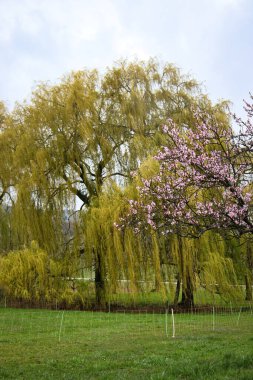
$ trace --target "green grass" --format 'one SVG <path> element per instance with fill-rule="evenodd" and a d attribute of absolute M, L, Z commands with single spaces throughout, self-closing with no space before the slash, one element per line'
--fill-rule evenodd
<path fill-rule="evenodd" d="M 230 314 L 175 314 L 176 337 L 172 339 L 172 317 L 164 313 L 158 314 L 97 313 L 86 312 L 9 309 L 0 309 L 0 379 L 100 379 L 185 379 L 189 380 L 194 379 L 230 379 L 253 380 L 253 314 L 234 309 Z"/>

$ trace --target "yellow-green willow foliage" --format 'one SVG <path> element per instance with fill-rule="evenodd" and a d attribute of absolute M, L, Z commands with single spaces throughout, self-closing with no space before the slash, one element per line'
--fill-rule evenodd
<path fill-rule="evenodd" d="M 46 253 L 38 248 L 34 242 L 31 248 L 20 251 L 11 252 L 7 255 L 2 257 L 0 260 L 0 285 L 5 288 L 6 294 L 14 298 L 19 299 L 39 300 L 43 297 L 45 298 L 50 297 L 51 288 L 50 280 L 48 274 L 50 270 L 50 262 Z"/>
<path fill-rule="evenodd" d="M 161 66 L 154 59 L 147 62 L 121 62 L 117 66 L 107 70 L 104 75 L 100 75 L 97 70 L 86 70 L 72 73 L 64 78 L 58 85 L 41 84 L 34 90 L 30 103 L 16 108 L 13 113 L 13 120 L 20 136 L 16 157 L 22 168 L 22 178 L 26 177 L 46 197 L 63 197 L 69 204 L 71 193 L 88 207 L 93 197 L 98 197 L 107 178 L 127 178 L 131 170 L 135 169 L 143 158 L 161 142 L 160 125 L 169 117 L 183 114 L 190 113 L 189 105 L 199 101 L 199 89 L 195 81 L 181 75 L 178 69 L 168 64 Z"/>
<path fill-rule="evenodd" d="M 157 237 L 149 231 L 137 234 L 129 227 L 122 230 L 117 229 L 114 224 L 122 214 L 122 210 L 127 209 L 126 194 L 118 189 L 113 185 L 109 191 L 102 194 L 97 202 L 84 213 L 83 221 L 84 231 L 83 237 L 84 245 L 83 265 L 89 273 L 95 276 L 96 294 L 103 291 L 103 296 L 104 302 L 109 299 L 111 294 L 118 292 L 129 292 L 134 297 L 138 291 L 147 291 L 146 283 L 153 283 L 150 290 L 156 286 L 157 290 L 164 292 L 161 271 L 160 256 Z M 134 188 L 129 188 L 127 192 L 136 191 Z M 99 273 L 96 272 L 99 265 Z M 98 276 L 102 273 L 101 277 Z"/>
<path fill-rule="evenodd" d="M 14 188 L 17 182 L 16 171 L 16 167 L 14 158 L 14 154 L 16 147 L 17 140 L 11 116 L 7 111 L 3 103 L 0 102 L 0 150 L 1 154 L 0 163 L 0 254 L 3 252 L 7 252 L 15 247 L 15 240 L 13 236 L 11 214 L 14 198 Z"/>
<path fill-rule="evenodd" d="M 113 222 L 117 220 L 117 210 L 121 207 L 122 199 L 106 186 L 110 180 L 123 187 L 130 181 L 130 172 L 139 167 L 141 161 L 154 152 L 162 144 L 163 138 L 160 127 L 170 116 L 178 122 L 189 123 L 193 120 L 191 105 L 199 104 L 209 109 L 211 104 L 203 95 L 195 81 L 182 75 L 179 70 L 170 64 L 161 65 L 153 59 L 146 62 L 121 62 L 101 75 L 97 70 L 85 70 L 71 73 L 65 77 L 56 85 L 45 83 L 36 87 L 32 94 L 30 103 L 16 106 L 9 123 L 14 139 L 8 138 L 9 143 L 15 141 L 15 147 L 10 150 L 4 150 L 4 157 L 0 164 L 5 163 L 6 173 L 14 175 L 15 199 L 12 209 L 12 236 L 15 243 L 14 248 L 26 246 L 35 238 L 50 257 L 65 259 L 65 272 L 78 273 L 90 271 L 95 275 L 96 298 L 99 303 L 105 302 L 108 293 L 117 288 L 119 280 L 126 279 L 132 292 L 139 288 L 142 280 L 154 279 L 156 288 L 163 290 L 164 267 L 171 264 L 164 264 L 165 253 L 161 237 L 146 231 L 136 236 L 130 228 L 121 233 L 113 227 Z M 185 289 L 189 288 L 193 271 L 189 258 L 193 257 L 191 243 L 183 243 L 183 251 L 187 245 L 189 252 L 183 256 L 172 252 Z M 150 158 L 143 170 L 156 170 L 155 163 Z M 67 220 L 78 208 L 82 208 L 81 216 Z M 3 147 L 8 146 L 3 139 Z M 8 159 L 10 151 L 14 154 Z"/>
<path fill-rule="evenodd" d="M 21 235 L 25 235 L 25 230 L 29 230 L 25 242 L 33 238 L 39 241 L 43 248 L 44 234 L 50 243 L 50 233 L 44 230 L 41 222 L 33 222 L 34 211 L 42 210 L 42 215 L 53 202 L 59 210 L 75 210 L 79 206 L 88 209 L 98 202 L 106 183 L 110 178 L 122 186 L 128 182 L 130 172 L 138 167 L 140 161 L 161 144 L 162 138 L 159 127 L 169 117 L 189 119 L 191 112 L 191 105 L 199 102 L 201 97 L 199 88 L 195 81 L 182 75 L 177 68 L 169 64 L 161 65 L 155 60 L 146 61 L 121 62 L 101 75 L 97 70 L 85 70 L 71 73 L 54 86 L 45 83 L 36 87 L 32 94 L 30 103 L 17 106 L 11 115 L 18 140 L 14 160 L 17 165 L 17 194 L 25 189 L 28 197 L 18 194 L 20 207 L 16 207 L 17 213 L 21 213 L 20 220 L 26 221 Z M 102 261 L 103 257 L 99 256 L 104 248 L 101 242 L 101 247 L 94 249 L 97 265 L 95 279 L 98 291 L 105 283 Z M 52 245 L 44 247 L 50 251 L 58 250 Z M 29 207 L 32 201 L 36 207 Z M 49 218 L 48 227 L 53 220 Z M 37 236 L 37 232 L 41 232 L 41 237 Z"/>
<path fill-rule="evenodd" d="M 168 255 L 171 263 L 173 263 L 173 272 L 174 276 L 170 277 L 170 282 L 177 280 L 177 285 L 176 290 L 174 296 L 174 303 L 177 303 L 178 301 L 180 289 L 182 283 L 182 298 L 181 303 L 185 306 L 192 306 L 194 303 L 194 290 L 196 290 L 197 283 L 196 282 L 196 271 L 197 251 L 195 246 L 195 242 L 193 239 L 185 238 L 176 235 L 172 235 L 169 239 L 168 250 Z"/>
<path fill-rule="evenodd" d="M 4 209 L 4 208 L 0 206 L 0 252 L 5 252 L 10 250 L 10 233 L 11 235 L 10 227 L 8 211 Z"/>
<path fill-rule="evenodd" d="M 161 289 L 163 296 L 167 290 L 167 295 L 176 305 L 180 300 L 180 304 L 187 307 L 193 306 L 194 302 L 194 294 L 199 290 L 204 290 L 206 295 L 210 294 L 213 298 L 216 294 L 226 300 L 242 299 L 241 287 L 238 286 L 238 280 L 233 261 L 228 257 L 227 246 L 227 242 L 219 235 L 212 232 L 207 232 L 198 239 L 187 238 L 175 235 L 159 236 L 158 232 L 152 231 L 152 243 L 150 247 L 153 254 L 153 259 L 149 263 L 149 268 L 158 285 L 156 290 Z M 144 250 L 146 260 L 149 258 L 147 251 Z M 166 282 L 169 286 L 164 286 Z M 148 279 L 145 275 L 143 278 Z"/>
<path fill-rule="evenodd" d="M 46 250 L 50 255 L 52 257 L 59 258 L 63 258 L 63 252 L 65 248 L 64 233 L 64 210 L 53 203 L 44 203 L 39 199 L 36 198 L 36 193 L 34 197 L 29 188 L 25 188 L 23 184 L 17 187 L 17 196 L 16 201 L 13 205 L 11 211 L 12 232 L 14 240 L 16 241 L 16 247 L 19 248 L 23 246 L 29 246 L 31 241 L 35 240 L 38 241 L 39 246 Z"/>
<path fill-rule="evenodd" d="M 243 267 L 242 265 L 243 270 L 241 271 L 242 277 L 244 277 L 245 286 L 246 290 L 245 298 L 248 302 L 253 300 L 253 248 L 253 244 L 252 237 L 246 235 L 240 238 L 240 258 L 242 262 L 243 260 Z"/>
<path fill-rule="evenodd" d="M 114 225 L 125 202 L 121 192 L 113 186 L 108 193 L 102 194 L 97 202 L 84 213 L 83 225 L 84 225 L 83 235 L 84 245 L 84 266 L 95 274 L 96 293 L 104 293 L 99 295 L 101 299 L 106 300 L 111 292 L 115 292 L 119 287 L 120 281 L 125 279 L 129 280 L 131 288 L 135 288 L 137 277 L 136 279 L 135 253 L 133 250 L 132 241 L 130 236 L 131 232 L 126 232 L 124 236 Z"/>
<path fill-rule="evenodd" d="M 240 286 L 238 286 L 238 278 L 233 261 L 228 255 L 228 244 L 221 235 L 213 232 L 207 232 L 198 240 L 199 258 L 199 275 L 200 285 L 210 292 L 212 294 L 218 294 L 225 299 L 242 299 L 242 291 Z"/>
<path fill-rule="evenodd" d="M 46 303 L 55 306 L 55 303 L 59 305 L 78 305 L 80 308 L 87 300 L 87 287 L 80 283 L 76 283 L 73 278 L 66 276 L 64 262 L 58 262 L 49 258 L 46 252 L 40 249 L 36 242 L 32 242 L 31 247 L 26 249 L 11 252 L 0 258 L 0 287 L 4 295 L 11 300 L 26 301 L 30 301 L 34 303 Z M 67 272 L 70 272 L 69 267 Z"/>

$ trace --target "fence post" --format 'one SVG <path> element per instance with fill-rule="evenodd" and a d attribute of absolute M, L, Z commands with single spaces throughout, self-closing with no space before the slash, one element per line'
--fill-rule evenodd
<path fill-rule="evenodd" d="M 213 331 L 215 331 L 215 309 L 213 305 L 213 310 L 212 317 L 213 315 L 212 322 Z"/>
<path fill-rule="evenodd" d="M 169 310 L 165 309 L 165 332 L 167 338 L 168 336 L 168 311 Z"/>
<path fill-rule="evenodd" d="M 63 310 L 61 318 L 60 326 L 59 331 L 59 343 L 61 340 L 61 335 L 63 323 L 64 314 L 64 310 Z"/>
<path fill-rule="evenodd" d="M 237 321 L 237 327 L 239 324 L 240 317 L 241 315 L 242 307 L 240 307 L 240 308 Z"/>
<path fill-rule="evenodd" d="M 172 321 L 172 338 L 175 338 L 175 322 L 174 315 L 174 311 L 175 310 L 171 309 Z"/>

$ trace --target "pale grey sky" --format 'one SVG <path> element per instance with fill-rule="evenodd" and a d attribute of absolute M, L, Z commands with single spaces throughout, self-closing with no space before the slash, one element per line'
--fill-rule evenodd
<path fill-rule="evenodd" d="M 253 0 L 0 0 L 0 97 L 11 109 L 15 101 L 22 101 L 29 96 L 36 83 L 47 80 L 53 83 L 71 70 L 96 67 L 102 70 L 122 58 L 136 58 L 145 59 L 156 56 L 159 60 L 173 63 L 180 67 L 183 73 L 190 74 L 203 84 L 205 90 L 214 101 L 218 99 L 230 99 L 234 104 L 234 111 L 241 113 L 243 98 L 247 99 L 249 91 L 253 91 L 252 63 L 253 59 Z"/>

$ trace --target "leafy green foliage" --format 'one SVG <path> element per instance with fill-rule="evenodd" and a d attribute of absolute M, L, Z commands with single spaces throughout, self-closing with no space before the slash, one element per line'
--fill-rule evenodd
<path fill-rule="evenodd" d="M 87 287 L 80 286 L 73 289 L 67 275 L 71 273 L 71 270 L 68 266 L 68 272 L 64 272 L 64 262 L 58 262 L 53 260 L 48 257 L 47 253 L 39 248 L 36 242 L 33 241 L 30 248 L 11 252 L 7 255 L 0 258 L 0 286 L 3 290 L 3 294 L 10 300 L 27 301 L 27 300 L 38 304 L 43 302 L 51 305 L 56 302 L 60 305 L 79 305 L 80 308 L 84 303 L 85 292 Z"/>
<path fill-rule="evenodd" d="M 198 106 L 225 124 L 229 122 L 225 102 L 213 106 L 195 81 L 184 75 L 175 67 L 169 64 L 161 65 L 153 59 L 146 62 L 139 61 L 131 62 L 123 61 L 110 68 L 102 75 L 96 70 L 86 70 L 70 73 L 57 84 L 42 83 L 33 90 L 30 102 L 17 105 L 10 114 L 0 102 L 0 148 L 2 156 L 0 164 L 0 239 L 1 265 L 9 269 L 3 270 L 0 276 L 9 293 L 16 297 L 34 299 L 55 299 L 66 304 L 76 303 L 82 305 L 93 292 L 92 287 L 71 279 L 86 277 L 94 277 L 97 302 L 104 305 L 119 290 L 122 279 L 128 282 L 128 290 L 135 294 L 145 290 L 144 283 L 149 281 L 155 291 L 160 292 L 164 301 L 173 298 L 175 290 L 173 285 L 170 290 L 163 284 L 178 282 L 178 291 L 193 302 L 193 292 L 204 285 L 212 294 L 218 290 L 211 284 L 222 282 L 218 291 L 229 297 L 230 283 L 235 284 L 237 279 L 244 281 L 245 274 L 249 285 L 252 280 L 250 254 L 245 251 L 242 260 L 234 249 L 217 244 L 215 235 L 203 237 L 199 242 L 172 236 L 163 236 L 158 233 L 151 233 L 150 229 L 142 230 L 138 237 L 130 227 L 124 232 L 117 231 L 113 225 L 118 218 L 128 212 L 127 198 L 137 198 L 138 177 L 133 181 L 130 173 L 138 168 L 142 177 L 149 178 L 155 175 L 158 169 L 157 163 L 151 157 L 165 142 L 160 127 L 170 118 L 179 124 L 186 124 L 195 127 L 192 107 Z M 39 247 L 37 253 L 28 248 L 33 240 L 37 241 Z M 23 283 L 15 287 L 22 278 Z"/>

